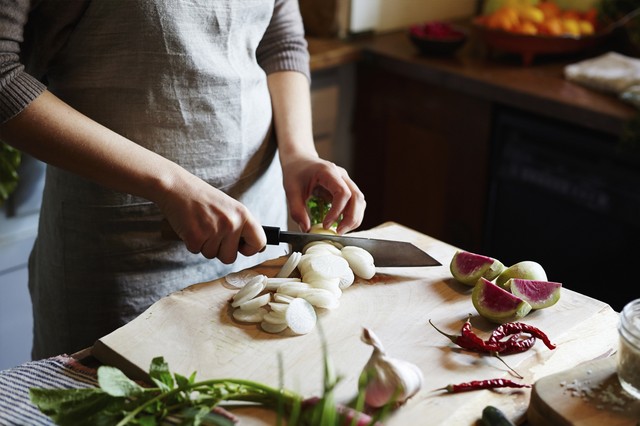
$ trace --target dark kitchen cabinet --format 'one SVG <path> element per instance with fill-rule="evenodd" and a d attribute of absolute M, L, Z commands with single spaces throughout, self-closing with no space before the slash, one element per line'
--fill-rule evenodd
<path fill-rule="evenodd" d="M 354 171 L 356 180 L 366 194 L 367 206 L 364 228 L 371 227 L 390 219 L 446 242 L 472 250 L 480 250 L 488 181 L 488 172 L 491 107 L 486 101 L 438 86 L 419 82 L 380 70 L 365 67 L 358 72 L 358 92 L 355 125 Z"/>
<path fill-rule="evenodd" d="M 550 280 L 563 282 L 565 287 L 606 302 L 619 311 L 625 303 L 640 296 L 640 292 L 628 279 L 640 241 L 640 162 L 637 151 L 624 150 L 619 141 L 625 124 L 638 112 L 617 99 L 570 82 L 563 77 L 564 66 L 588 57 L 588 53 L 564 58 L 540 58 L 529 68 L 510 57 L 486 57 L 474 42 L 450 57 L 421 57 L 402 33 L 378 36 L 368 44 L 358 68 L 354 136 L 354 176 L 368 200 L 364 228 L 393 220 L 463 249 L 495 257 L 509 265 L 526 259 L 542 263 Z"/>

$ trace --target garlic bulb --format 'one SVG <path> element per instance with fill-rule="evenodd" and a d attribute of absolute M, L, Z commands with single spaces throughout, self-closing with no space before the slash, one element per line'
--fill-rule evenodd
<path fill-rule="evenodd" d="M 403 403 L 419 391 L 424 380 L 422 372 L 415 364 L 399 359 L 388 357 L 378 337 L 369 329 L 363 328 L 362 341 L 374 347 L 373 352 L 361 375 L 361 380 L 365 378 L 365 402 L 372 407 L 381 407 L 390 403 Z"/>

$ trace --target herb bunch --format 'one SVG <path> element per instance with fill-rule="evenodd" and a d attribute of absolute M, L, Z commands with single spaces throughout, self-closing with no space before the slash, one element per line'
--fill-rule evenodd
<path fill-rule="evenodd" d="M 300 425 L 321 426 L 346 425 L 354 426 L 379 425 L 380 418 L 389 414 L 385 408 L 373 416 L 363 413 L 364 403 L 364 383 L 360 383 L 360 392 L 354 401 L 354 407 L 338 404 L 334 400 L 333 391 L 339 380 L 335 377 L 324 346 L 324 396 L 304 399 L 301 395 L 283 388 L 274 388 L 254 381 L 239 379 L 214 379 L 195 382 L 195 371 L 188 378 L 176 373 L 171 373 L 163 357 L 157 357 L 152 360 L 148 376 L 156 387 L 144 387 L 128 378 L 121 370 L 110 366 L 100 366 L 97 371 L 99 388 L 69 389 L 52 389 L 30 388 L 30 400 L 57 424 L 63 426 L 119 426 L 130 425 L 153 426 L 167 423 L 196 426 L 201 425 L 226 426 L 236 424 L 237 418 L 220 407 L 220 403 L 232 401 L 252 403 L 277 412 L 277 424 Z"/>
<path fill-rule="evenodd" d="M 150 426 L 170 417 L 179 418 L 179 424 L 190 425 L 234 425 L 233 419 L 221 412 L 216 412 L 215 408 L 223 401 L 249 401 L 269 406 L 278 407 L 281 401 L 291 413 L 303 401 L 300 396 L 284 390 L 276 389 L 251 381 L 234 379 L 220 379 L 195 382 L 195 372 L 188 378 L 176 373 L 171 373 L 167 364 L 161 356 L 152 360 L 149 372 L 149 377 L 156 387 L 144 387 L 128 378 L 121 370 L 110 366 L 100 366 L 97 372 L 99 388 L 71 389 L 47 389 L 33 388 L 29 390 L 32 402 L 58 425 L 137 425 Z"/>

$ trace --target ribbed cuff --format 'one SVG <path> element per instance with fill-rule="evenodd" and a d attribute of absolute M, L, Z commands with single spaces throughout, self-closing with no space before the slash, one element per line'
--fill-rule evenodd
<path fill-rule="evenodd" d="M 0 88 L 0 124 L 5 122 L 19 113 L 37 97 L 46 90 L 46 86 L 30 75 L 21 70 L 15 77 L 11 78 L 6 86 Z"/>

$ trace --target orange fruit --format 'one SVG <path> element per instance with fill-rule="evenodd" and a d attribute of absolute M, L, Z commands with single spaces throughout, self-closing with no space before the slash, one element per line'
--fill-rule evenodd
<path fill-rule="evenodd" d="M 513 29 L 513 31 L 522 34 L 532 35 L 536 35 L 538 33 L 538 29 L 537 26 L 532 22 L 526 21 L 521 23 Z"/>
<path fill-rule="evenodd" d="M 568 18 L 561 19 L 563 34 L 574 36 L 580 36 L 580 30 L 579 21 L 576 19 Z"/>
<path fill-rule="evenodd" d="M 534 6 L 529 6 L 520 8 L 519 15 L 523 20 L 528 21 L 535 23 L 540 23 L 545 20 L 545 16 L 542 10 Z"/>
<path fill-rule="evenodd" d="M 537 6 L 543 13 L 545 17 L 545 20 L 549 20 L 549 19 L 558 17 L 561 11 L 557 4 L 552 1 L 541 1 Z"/>
<path fill-rule="evenodd" d="M 591 22 L 590 22 L 586 20 L 580 20 L 579 22 L 578 20 L 579 30 L 581 35 L 590 35 L 594 34 L 594 27 Z"/>
<path fill-rule="evenodd" d="M 545 21 L 542 26 L 543 30 L 540 32 L 544 32 L 546 34 L 554 36 L 559 36 L 563 34 L 563 27 L 560 19 L 556 18 L 552 18 Z"/>
<path fill-rule="evenodd" d="M 516 9 L 506 6 L 502 7 L 488 17 L 488 26 L 495 29 L 499 29 L 509 31 L 519 24 L 519 17 Z"/>
<path fill-rule="evenodd" d="M 580 13 L 576 10 L 565 10 L 561 12 L 560 16 L 562 19 L 569 20 L 577 20 L 581 19 Z"/>

